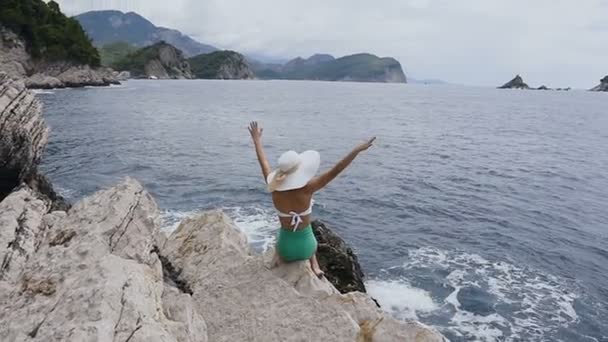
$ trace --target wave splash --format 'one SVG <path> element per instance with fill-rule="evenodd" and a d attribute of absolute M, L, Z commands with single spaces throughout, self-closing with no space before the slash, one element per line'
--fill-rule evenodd
<path fill-rule="evenodd" d="M 222 207 L 221 209 L 231 218 L 239 230 L 241 230 L 247 237 L 250 245 L 256 252 L 264 252 L 274 245 L 275 239 L 275 235 L 278 228 L 278 223 L 275 215 L 271 210 L 254 207 Z M 165 210 L 161 212 L 162 226 L 162 230 L 167 233 L 174 231 L 184 219 L 193 217 L 203 212 L 200 208 L 188 211 L 172 210 Z"/>
<path fill-rule="evenodd" d="M 459 252 L 446 251 L 428 247 L 424 247 L 409 251 L 408 260 L 403 265 L 384 270 L 390 280 L 368 282 L 369 291 L 387 311 L 399 318 L 418 318 L 441 329 L 443 333 L 454 340 L 499 341 L 540 340 L 554 339 L 559 330 L 576 323 L 579 319 L 574 307 L 574 302 L 577 296 L 555 277 L 538 271 L 520 267 L 504 262 L 493 263 L 478 255 Z M 425 289 L 415 288 L 411 284 Z"/>

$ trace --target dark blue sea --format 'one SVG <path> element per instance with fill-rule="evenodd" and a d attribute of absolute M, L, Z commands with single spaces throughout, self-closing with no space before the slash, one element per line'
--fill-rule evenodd
<path fill-rule="evenodd" d="M 265 146 L 272 164 L 284 150 L 320 150 L 323 169 L 329 168 L 358 143 L 371 136 L 378 136 L 376 145 L 357 159 L 348 170 L 317 196 L 313 215 L 325 221 L 355 248 L 366 274 L 369 291 L 394 316 L 405 319 L 415 318 L 438 328 L 453 341 L 608 341 L 608 94 L 582 91 L 561 92 L 502 90 L 476 87 L 282 81 L 130 81 L 119 87 L 47 91 L 39 93 L 52 134 L 42 168 L 65 196 L 74 201 L 101 188 L 111 186 L 127 175 L 138 178 L 155 197 L 163 212 L 166 231 L 172 231 L 180 219 L 209 208 L 223 208 L 246 234 L 258 252 L 269 246 L 278 227 L 246 127 L 251 119 L 263 124 Z"/>

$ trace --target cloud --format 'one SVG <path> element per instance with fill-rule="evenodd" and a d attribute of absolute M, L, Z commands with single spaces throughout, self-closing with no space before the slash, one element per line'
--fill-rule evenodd
<path fill-rule="evenodd" d="M 591 87 L 608 71 L 605 60 L 608 55 L 608 29 L 605 18 L 608 9 L 607 0 L 462 0 L 458 1 L 446 0 L 326 0 L 267 0 L 247 1 L 225 0 L 122 0 L 61 0 L 61 4 L 72 13 L 93 8 L 115 7 L 125 10 L 133 9 L 152 20 L 155 24 L 179 29 L 203 42 L 248 53 L 258 53 L 279 57 L 307 56 L 319 52 L 342 55 L 365 51 L 384 56 L 392 56 L 400 60 L 409 75 L 416 77 L 439 78 L 458 83 L 495 86 L 519 73 L 532 85 Z"/>

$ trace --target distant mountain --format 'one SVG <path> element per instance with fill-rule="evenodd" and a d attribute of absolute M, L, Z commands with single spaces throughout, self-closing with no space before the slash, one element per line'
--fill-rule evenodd
<path fill-rule="evenodd" d="M 104 11 L 95 11 L 87 12 L 73 17 L 78 20 L 88 35 L 96 46 L 100 47 L 109 43 L 124 42 L 139 47 L 145 47 L 163 41 L 174 46 L 182 51 L 186 57 L 189 57 L 218 50 L 218 49 L 210 45 L 203 44 L 176 30 L 156 26 L 148 20 L 136 13 L 132 12 L 124 13 L 120 11 L 110 10 Z"/>
<path fill-rule="evenodd" d="M 196 78 L 207 79 L 251 79 L 255 78 L 254 72 L 250 68 L 244 56 L 234 51 L 216 51 L 211 53 L 199 55 L 188 59 L 192 72 Z"/>
<path fill-rule="evenodd" d="M 337 59 L 330 55 L 324 54 L 316 54 L 306 59 L 299 57 L 292 60 L 281 66 L 264 64 L 262 63 L 252 65 L 258 78 L 275 79 L 310 80 L 341 81 L 374 82 L 406 83 L 407 79 L 399 62 L 393 58 L 381 58 L 371 54 L 364 53 L 341 57 Z"/>
<path fill-rule="evenodd" d="M 190 66 L 179 49 L 165 42 L 162 41 L 153 45 L 141 49 L 127 55 L 123 58 L 111 65 L 115 70 L 124 71 L 129 71 L 134 78 L 146 78 L 169 79 L 189 79 L 193 78 Z"/>

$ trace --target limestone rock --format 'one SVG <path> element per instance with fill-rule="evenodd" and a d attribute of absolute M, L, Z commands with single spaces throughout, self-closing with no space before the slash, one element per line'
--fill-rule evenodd
<path fill-rule="evenodd" d="M 605 76 L 604 78 L 600 80 L 600 84 L 597 86 L 591 89 L 591 91 L 601 91 L 608 92 L 608 76 Z"/>
<path fill-rule="evenodd" d="M 0 280 L 7 280 L 14 281 L 19 277 L 20 273 L 26 262 L 33 254 L 38 247 L 37 244 L 45 232 L 45 224 L 42 224 L 44 215 L 47 211 L 47 207 L 45 203 L 37 198 L 31 189 L 24 187 L 19 190 L 12 193 L 3 200 L 0 204 Z"/>
<path fill-rule="evenodd" d="M 30 195 L 26 189 L 12 194 L 0 204 L 13 210 L 0 210 L 0 218 L 11 224 L 0 224 L 0 237 L 19 236 L 20 245 L 26 246 L 27 259 L 9 258 L 7 270 L 0 281 L 0 341 L 206 341 L 206 329 L 201 317 L 197 314 L 189 295 L 184 295 L 164 281 L 161 263 L 157 254 L 152 251 L 159 232 L 159 214 L 154 200 L 135 180 L 128 179 L 116 187 L 96 193 L 73 206 L 68 213 L 55 212 L 43 217 L 44 208 L 34 200 L 24 200 Z M 3 242 L 0 246 L 0 255 L 10 253 Z M 36 231 L 35 225 L 39 231 L 45 230 L 45 234 L 29 233 Z M 14 221 L 16 216 L 23 217 Z"/>
<path fill-rule="evenodd" d="M 499 87 L 499 89 L 529 89 L 529 86 L 525 83 L 520 75 L 516 75 L 512 80 Z"/>
<path fill-rule="evenodd" d="M 386 316 L 366 294 L 355 292 L 343 296 L 325 279 L 320 279 L 315 276 L 306 262 L 289 263 L 270 269 L 269 254 L 262 256 L 254 255 L 249 252 L 245 237 L 221 211 L 206 212 L 197 218 L 185 220 L 169 237 L 161 253 L 172 266 L 176 278 L 192 290 L 192 299 L 207 324 L 209 340 L 214 341 L 416 341 L 444 341 L 444 337 L 432 329 L 416 322 L 401 322 Z"/>
<path fill-rule="evenodd" d="M 48 180 L 37 172 L 37 166 L 40 160 L 48 139 L 48 129 L 41 114 L 41 105 L 32 92 L 26 89 L 25 84 L 21 81 L 12 81 L 6 74 L 0 73 L 0 201 L 14 189 L 21 184 L 26 183 L 47 201 L 52 203 L 51 210 L 65 210 L 69 206 L 60 196 L 56 194 Z"/>
<path fill-rule="evenodd" d="M 0 72 L 0 196 L 0 200 L 6 196 L 14 188 L 35 172 L 47 142 L 49 131 L 41 114 L 41 105 L 33 93 L 27 90 L 23 82 L 10 80 L 6 74 Z"/>
<path fill-rule="evenodd" d="M 17 35 L 7 29 L 3 28 L 0 24 L 0 73 L 3 72 L 7 74 L 9 78 L 18 79 L 25 77 L 28 68 L 30 64 L 30 57 L 26 50 L 26 45 Z"/>
<path fill-rule="evenodd" d="M 46 75 L 40 73 L 36 73 L 38 74 L 33 75 L 26 79 L 26 86 L 31 89 L 45 89 L 64 88 L 64 83 L 57 78 Z"/>
<path fill-rule="evenodd" d="M 197 218 L 184 221 L 169 238 L 161 253 L 170 260 L 179 272 L 179 276 L 191 286 L 193 292 L 192 296 L 208 327 L 209 340 L 214 341 L 355 341 L 359 330 L 357 325 L 346 313 L 333 308 L 327 308 L 313 298 L 299 294 L 292 285 L 275 276 L 263 261 L 262 257 L 250 255 L 245 237 L 221 211 L 206 213 Z"/>
<path fill-rule="evenodd" d="M 346 293 L 354 291 L 367 292 L 363 281 L 364 275 L 357 258 L 350 247 L 339 236 L 333 232 L 323 223 L 319 221 L 314 221 L 312 225 L 315 236 L 319 242 L 317 253 L 317 257 L 327 279 L 342 293 Z"/>

